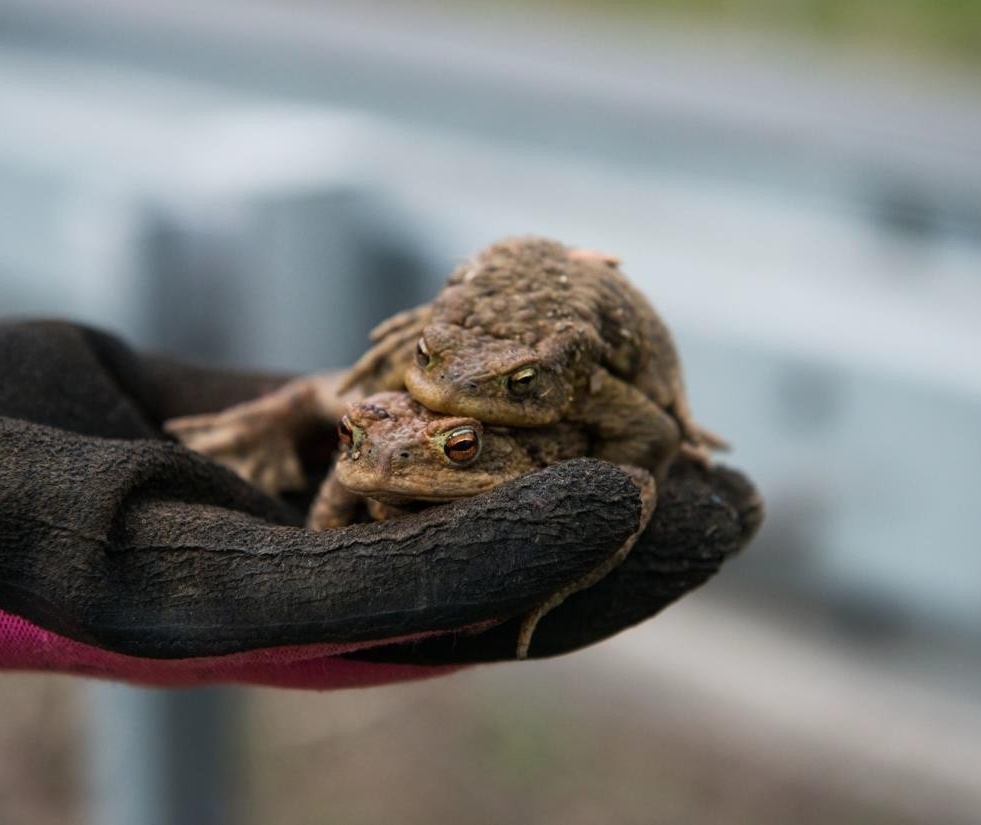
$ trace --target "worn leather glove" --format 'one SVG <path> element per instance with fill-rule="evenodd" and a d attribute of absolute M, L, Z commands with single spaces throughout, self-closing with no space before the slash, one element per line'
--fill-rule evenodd
<path fill-rule="evenodd" d="M 159 425 L 168 417 L 213 411 L 269 391 L 285 378 L 208 371 L 137 354 L 108 334 L 61 322 L 0 323 L 0 667 L 74 672 L 142 683 L 176 685 L 233 681 L 319 688 L 371 684 L 436 674 L 472 662 L 512 658 L 520 617 L 566 583 L 576 580 L 614 552 L 638 524 L 639 504 L 630 478 L 611 465 L 591 459 L 574 460 L 500 486 L 489 493 L 390 521 L 322 533 L 302 530 L 302 504 L 275 501 L 224 469 L 163 438 Z M 750 484 L 734 471 L 678 467 L 664 488 L 651 526 L 623 565 L 598 585 L 572 597 L 543 620 L 532 645 L 531 657 L 561 654 L 598 641 L 652 615 L 703 581 L 746 542 L 760 521 L 760 503 Z M 307 456 L 327 458 L 332 450 L 333 431 L 313 434 Z"/>

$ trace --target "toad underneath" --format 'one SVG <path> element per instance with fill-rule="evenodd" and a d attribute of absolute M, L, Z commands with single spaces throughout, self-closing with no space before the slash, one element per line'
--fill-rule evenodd
<path fill-rule="evenodd" d="M 341 448 L 334 470 L 323 485 L 311 509 L 308 525 L 315 530 L 344 526 L 356 520 L 363 502 L 374 519 L 393 517 L 425 505 L 483 493 L 501 483 L 559 461 L 590 454 L 590 439 L 583 429 L 567 421 L 536 429 L 515 429 L 487 426 L 472 418 L 442 415 L 425 408 L 404 392 L 383 392 L 350 404 L 337 426 Z M 535 627 L 542 617 L 572 594 L 601 580 L 625 558 L 649 522 L 656 503 L 655 483 L 649 472 L 635 467 L 623 467 L 637 486 L 642 505 L 638 527 L 616 553 L 584 577 L 562 588 L 525 618 L 518 635 L 517 658 L 526 658 Z"/>

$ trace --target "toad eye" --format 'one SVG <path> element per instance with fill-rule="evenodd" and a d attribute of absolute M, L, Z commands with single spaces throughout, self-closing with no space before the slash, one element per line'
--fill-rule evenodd
<path fill-rule="evenodd" d="M 349 418 L 345 414 L 339 422 L 337 428 L 338 435 L 341 446 L 345 449 L 350 449 L 353 444 L 353 427 Z"/>
<path fill-rule="evenodd" d="M 449 460 L 458 466 L 465 466 L 476 460 L 481 450 L 481 442 L 480 437 L 476 430 L 470 427 L 464 427 L 453 431 L 446 439 L 444 446 L 444 453 Z"/>
<path fill-rule="evenodd" d="M 507 380 L 507 388 L 510 393 L 517 397 L 522 397 L 528 395 L 533 389 L 536 383 L 538 374 L 538 370 L 533 367 L 525 367 L 513 373 Z"/>
<path fill-rule="evenodd" d="M 427 347 L 424 339 L 420 338 L 416 347 L 415 359 L 419 367 L 425 368 L 431 363 L 431 355 Z"/>

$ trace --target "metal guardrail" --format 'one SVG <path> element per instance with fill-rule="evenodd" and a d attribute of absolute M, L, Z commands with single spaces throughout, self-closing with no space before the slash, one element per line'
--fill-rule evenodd
<path fill-rule="evenodd" d="M 206 3 L 131 4 L 120 0 L 3 0 L 0 4 L 0 40 L 149 68 L 252 93 L 358 108 L 413 123 L 625 163 L 683 170 L 687 174 L 733 177 L 862 204 L 888 222 L 981 236 L 981 96 L 975 83 L 936 82 L 903 66 L 877 66 L 841 55 L 834 57 L 756 40 L 735 48 L 731 42 L 669 30 L 609 28 L 597 21 L 560 28 L 524 9 L 511 15 L 462 14 L 445 5 L 369 7 L 362 4 L 292 4 L 222 0 Z"/>

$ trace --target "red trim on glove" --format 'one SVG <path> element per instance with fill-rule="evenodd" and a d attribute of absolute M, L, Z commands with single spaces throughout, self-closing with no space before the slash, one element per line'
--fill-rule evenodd
<path fill-rule="evenodd" d="M 319 644 L 276 647 L 217 656 L 179 659 L 154 659 L 124 655 L 79 642 L 43 629 L 18 616 L 0 610 L 0 669 L 48 671 L 165 687 L 182 687 L 219 683 L 240 683 L 311 689 L 333 689 L 369 686 L 439 676 L 461 669 L 459 665 L 427 666 L 362 662 L 339 658 L 339 654 L 365 648 L 365 644 Z M 387 643 L 407 640 L 390 638 Z"/>

